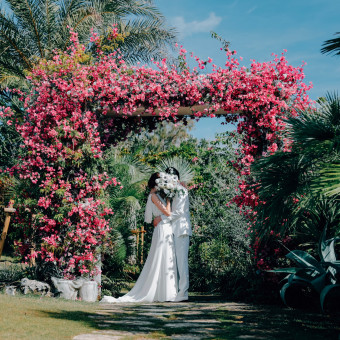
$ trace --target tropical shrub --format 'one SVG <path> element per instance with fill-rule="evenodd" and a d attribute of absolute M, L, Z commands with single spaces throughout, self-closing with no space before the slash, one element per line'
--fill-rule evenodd
<path fill-rule="evenodd" d="M 271 229 L 276 233 L 294 232 L 295 227 L 301 228 L 309 222 L 309 229 L 313 223 L 321 235 L 326 221 L 333 234 L 338 231 L 339 214 L 338 191 L 340 187 L 340 178 L 336 171 L 336 166 L 340 160 L 339 156 L 340 146 L 339 140 L 340 136 L 340 100 L 338 96 L 328 95 L 316 112 L 301 111 L 298 117 L 288 119 L 287 133 L 292 142 L 290 152 L 279 151 L 270 156 L 261 158 L 253 165 L 252 172 L 258 181 L 257 192 L 262 203 L 257 209 L 257 223 L 254 228 L 260 233 L 260 237 L 270 234 Z M 324 221 L 318 221 L 323 218 L 327 218 L 327 214 L 330 220 Z M 321 217 L 316 218 L 318 210 Z"/>
<path fill-rule="evenodd" d="M 337 165 L 340 161 L 339 152 L 340 101 L 337 95 L 328 94 L 325 98 L 320 100 L 317 111 L 300 111 L 298 117 L 292 117 L 287 120 L 286 136 L 291 140 L 290 150 L 281 150 L 271 155 L 257 159 L 252 167 L 252 174 L 256 177 L 253 186 L 259 199 L 259 204 L 254 210 L 253 224 L 250 230 L 253 237 L 253 249 L 257 267 L 262 271 L 261 275 L 273 281 L 279 281 L 266 271 L 276 268 L 281 267 L 283 272 L 290 264 L 288 259 L 297 259 L 292 251 L 285 257 L 287 250 L 297 248 L 296 252 L 310 258 L 319 256 L 322 262 L 322 254 L 318 249 L 319 240 L 326 225 L 330 234 L 338 237 L 340 230 L 340 208 L 339 201 L 340 179 Z M 302 270 L 291 276 L 288 282 L 301 285 L 299 273 L 308 281 L 312 276 L 320 281 L 325 281 L 323 276 L 327 269 L 320 272 L 314 271 L 306 273 Z M 286 284 L 284 292 L 288 286 L 290 292 L 294 290 L 291 285 Z M 313 288 L 311 292 L 321 292 L 320 284 L 318 289 Z M 294 293 L 302 295 L 301 290 Z M 308 294 L 305 285 L 304 294 Z"/>
<path fill-rule="evenodd" d="M 325 227 L 319 242 L 319 254 L 321 261 L 319 262 L 311 255 L 304 251 L 298 250 L 291 251 L 285 256 L 294 262 L 298 267 L 285 268 L 272 270 L 271 272 L 278 273 L 288 273 L 289 275 L 281 281 L 283 285 L 280 292 L 280 296 L 285 304 L 291 306 L 296 306 L 301 300 L 302 292 L 308 288 L 319 294 L 320 298 L 320 307 L 324 312 L 327 297 L 331 292 L 337 290 L 340 294 L 340 262 L 337 258 L 335 250 L 335 244 L 339 237 L 334 237 L 330 239 L 326 239 L 327 227 Z M 296 290 L 300 291 L 300 296 L 296 296 Z M 292 291 L 295 293 L 292 298 L 289 293 Z"/>
<path fill-rule="evenodd" d="M 190 191 L 191 209 L 193 229 L 189 256 L 191 289 L 199 291 L 217 291 L 240 297 L 241 293 L 238 288 L 245 285 L 240 282 L 245 281 L 251 270 L 251 261 L 249 248 L 250 240 L 247 230 L 248 226 L 246 218 L 241 214 L 238 207 L 230 202 L 234 196 L 238 181 L 237 173 L 231 163 L 235 156 L 235 137 L 227 133 L 221 135 L 214 141 L 209 143 L 203 142 L 203 146 L 198 149 L 197 155 L 193 160 L 193 167 L 196 173 L 195 179 Z"/>
<path fill-rule="evenodd" d="M 11 264 L 7 264 L 9 265 L 2 265 L 0 269 L 0 287 L 2 288 L 6 285 L 17 285 L 20 280 L 25 277 L 26 273 L 24 269 L 19 265 Z"/>
<path fill-rule="evenodd" d="M 118 145 L 117 147 L 107 150 L 105 158 L 108 174 L 119 179 L 119 190 L 112 188 L 107 188 L 108 198 L 108 204 L 115 213 L 110 219 L 110 246 L 106 248 L 104 253 L 103 268 L 104 274 L 110 278 L 116 280 L 120 277 L 123 279 L 128 279 L 126 274 L 127 268 L 127 264 L 139 264 L 137 259 L 135 239 L 131 232 L 143 224 L 144 209 L 146 198 L 146 185 L 150 172 L 150 168 L 130 154 L 123 154 Z"/>
<path fill-rule="evenodd" d="M 296 245 L 309 245 L 314 244 L 314 249 L 326 224 L 333 235 L 339 234 L 340 208 L 338 197 L 340 185 L 339 175 L 336 171 L 339 160 L 340 102 L 337 96 L 328 95 L 316 112 L 301 111 L 298 117 L 289 119 L 287 133 L 292 142 L 290 152 L 279 151 L 272 155 L 261 158 L 253 165 L 252 172 L 257 180 L 256 191 L 262 203 L 255 209 L 256 217 L 253 232 L 257 233 L 258 243 L 265 242 L 270 235 L 277 235 L 279 239 L 283 239 L 290 234 Z"/>

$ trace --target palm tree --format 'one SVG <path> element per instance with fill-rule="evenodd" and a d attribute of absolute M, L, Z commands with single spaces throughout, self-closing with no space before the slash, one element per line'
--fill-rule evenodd
<path fill-rule="evenodd" d="M 121 33 L 125 36 L 124 42 L 120 48 L 127 62 L 143 61 L 148 62 L 151 58 L 158 59 L 162 58 L 174 40 L 175 34 L 174 30 L 166 27 L 164 17 L 154 5 L 152 0 L 2 0 L 3 5 L 0 11 L 0 87 L 13 86 L 25 86 L 25 73 L 33 68 L 37 60 L 41 58 L 50 58 L 54 49 L 66 50 L 69 43 L 69 27 L 71 27 L 79 34 L 80 42 L 87 42 L 90 35 L 90 29 L 93 27 L 100 32 L 104 32 L 109 25 L 116 24 Z"/>
<path fill-rule="evenodd" d="M 135 158 L 131 154 L 123 155 L 119 147 L 111 147 L 106 153 L 106 162 L 108 173 L 111 177 L 116 177 L 121 182 L 119 191 L 111 186 L 108 190 L 108 200 L 109 206 L 113 209 L 114 214 L 110 220 L 111 225 L 113 230 L 117 231 L 122 235 L 127 247 L 128 255 L 134 255 L 133 243 L 131 247 L 132 235 L 130 231 L 137 228 L 137 223 L 140 222 L 140 216 L 143 211 L 142 207 L 144 207 L 146 183 L 151 171 L 149 167 Z"/>
<path fill-rule="evenodd" d="M 334 53 L 334 55 L 340 55 L 340 32 L 338 32 L 334 34 L 338 36 L 337 37 L 332 39 L 327 40 L 322 44 L 323 48 L 321 49 L 321 53 L 325 54 L 329 54 Z"/>
<path fill-rule="evenodd" d="M 288 119 L 288 132 L 293 141 L 292 152 L 278 152 L 273 155 L 259 159 L 253 166 L 253 172 L 260 185 L 257 191 L 261 200 L 266 203 L 257 207 L 258 219 L 257 227 L 262 237 L 268 234 L 270 230 L 284 233 L 288 228 L 300 232 L 307 229 L 318 231 L 314 237 L 318 238 L 326 223 L 332 228 L 338 229 L 340 218 L 340 165 L 340 97 L 335 94 L 327 94 L 326 98 L 319 102 L 320 106 L 317 112 L 300 112 L 299 117 Z"/>

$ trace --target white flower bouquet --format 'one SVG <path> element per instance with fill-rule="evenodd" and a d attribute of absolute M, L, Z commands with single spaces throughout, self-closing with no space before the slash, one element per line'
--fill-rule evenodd
<path fill-rule="evenodd" d="M 176 194 L 177 192 L 181 190 L 181 188 L 178 182 L 178 178 L 177 176 L 173 174 L 169 174 L 162 172 L 159 173 L 160 177 L 155 181 L 156 183 L 156 190 L 164 196 L 168 198 L 173 198 Z"/>

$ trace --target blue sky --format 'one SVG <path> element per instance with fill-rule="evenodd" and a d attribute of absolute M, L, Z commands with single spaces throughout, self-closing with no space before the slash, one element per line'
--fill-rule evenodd
<path fill-rule="evenodd" d="M 314 87 L 309 93 L 312 100 L 324 95 L 328 91 L 339 91 L 340 69 L 340 58 L 319 53 L 321 46 L 324 41 L 333 37 L 335 33 L 340 31 L 339 15 L 340 11 L 340 0 L 287 0 L 283 1 L 273 0 L 176 0 L 169 1 L 163 0 L 155 0 L 155 3 L 165 16 L 169 24 L 177 28 L 179 35 L 178 43 L 183 44 L 185 49 L 203 58 L 212 57 L 216 65 L 223 66 L 225 58 L 224 54 L 220 49 L 220 43 L 209 36 L 212 29 L 226 40 L 231 42 L 230 48 L 237 51 L 238 55 L 243 57 L 243 65 L 249 65 L 252 58 L 258 61 L 267 61 L 272 59 L 271 53 L 279 54 L 287 48 L 286 59 L 294 66 L 300 66 L 304 60 L 307 64 L 304 68 L 306 77 L 305 83 L 312 82 Z M 213 139 L 215 132 L 225 131 L 226 127 L 221 125 L 221 119 L 206 118 L 199 121 L 192 133 L 195 137 Z"/>

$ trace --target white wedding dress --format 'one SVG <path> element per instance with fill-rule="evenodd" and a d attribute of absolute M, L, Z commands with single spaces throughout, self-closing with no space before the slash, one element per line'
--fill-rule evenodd
<path fill-rule="evenodd" d="M 101 302 L 110 303 L 141 302 L 155 302 L 174 301 L 177 294 L 177 271 L 174 245 L 172 227 L 170 223 L 161 222 L 154 228 L 150 250 L 142 271 L 133 288 L 126 294 L 119 298 L 115 298 L 108 296 L 104 296 Z M 150 193 L 147 203 L 145 213 L 145 222 L 151 223 L 154 217 L 161 215 L 161 212 L 152 201 Z M 160 199 L 165 204 L 164 200 Z"/>

